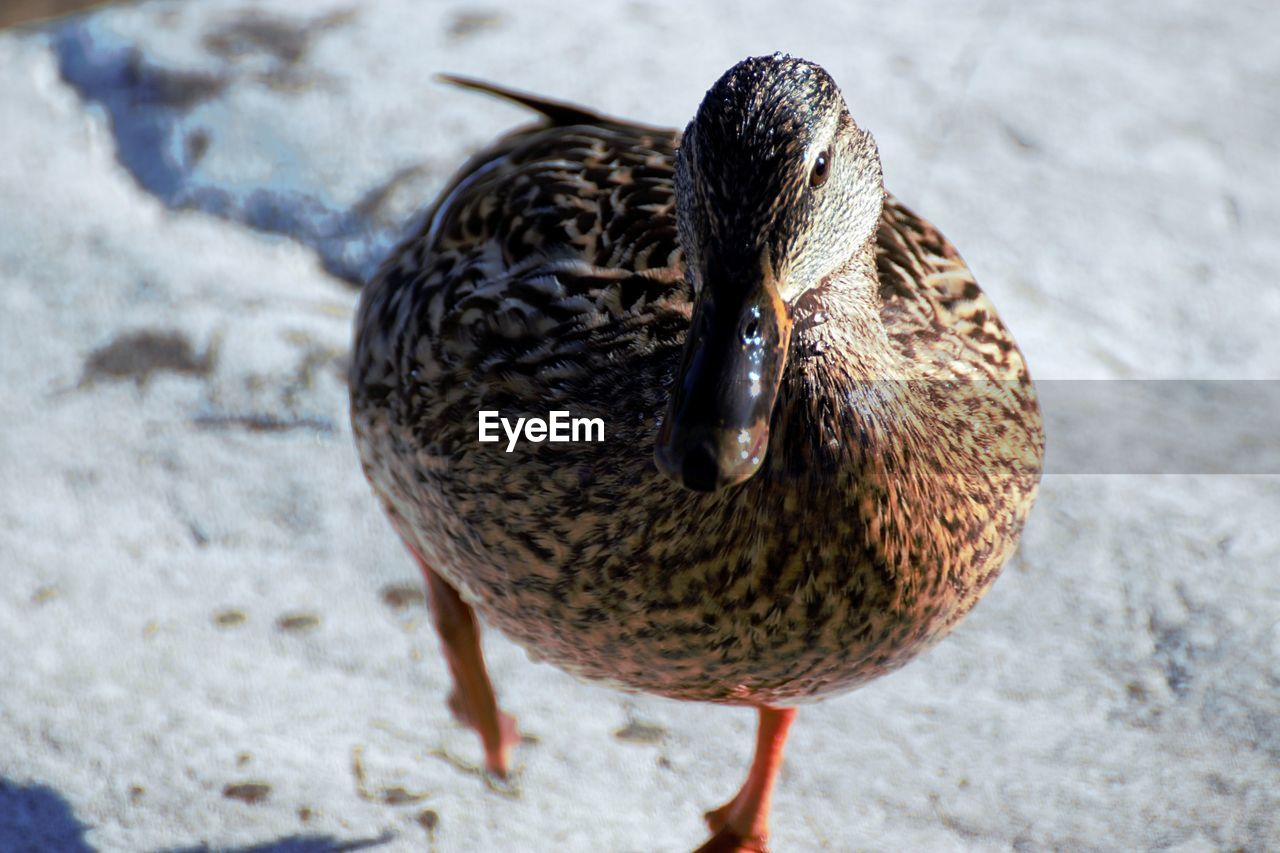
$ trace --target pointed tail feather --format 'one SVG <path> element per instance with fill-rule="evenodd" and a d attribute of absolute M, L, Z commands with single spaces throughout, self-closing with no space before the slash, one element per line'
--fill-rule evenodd
<path fill-rule="evenodd" d="M 457 86 L 482 92 L 520 104 L 544 115 L 553 126 L 562 126 L 582 124 L 593 125 L 607 123 L 608 119 L 598 113 L 570 104 L 545 98 L 506 88 L 480 80 L 444 73 L 436 75 L 437 79 Z"/>

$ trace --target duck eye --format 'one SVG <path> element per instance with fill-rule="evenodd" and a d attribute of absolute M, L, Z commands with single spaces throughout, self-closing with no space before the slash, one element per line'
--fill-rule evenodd
<path fill-rule="evenodd" d="M 829 167 L 831 156 L 830 149 L 827 149 L 818 156 L 811 171 L 809 182 L 810 186 L 814 188 L 820 187 L 826 182 L 829 172 Z"/>

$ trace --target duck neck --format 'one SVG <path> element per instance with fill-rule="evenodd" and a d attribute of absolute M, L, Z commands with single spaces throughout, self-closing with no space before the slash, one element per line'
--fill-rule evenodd
<path fill-rule="evenodd" d="M 802 298 L 797 307 L 796 330 L 789 361 L 787 381 L 819 389 L 832 384 L 851 391 L 855 385 L 918 378 L 918 368 L 901 354 L 887 334 L 881 312 L 883 307 L 874 262 L 874 250 L 869 244 L 845 269 Z"/>
<path fill-rule="evenodd" d="M 904 431 L 918 429 L 931 418 L 919 368 L 903 355 L 888 336 L 881 315 L 882 304 L 871 249 L 819 289 L 805 295 L 797 306 L 796 330 L 773 421 L 778 440 L 771 443 L 771 451 L 782 449 L 774 463 L 785 472 L 832 470 L 838 467 L 837 457 L 849 452 L 875 455 Z"/>

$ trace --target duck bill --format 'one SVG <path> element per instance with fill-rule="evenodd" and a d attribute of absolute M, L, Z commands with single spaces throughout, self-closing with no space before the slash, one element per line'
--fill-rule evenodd
<path fill-rule="evenodd" d="M 757 272 L 754 285 L 743 290 L 730 287 L 704 287 L 697 302 L 680 370 L 655 448 L 655 463 L 666 476 L 689 489 L 710 492 L 743 482 L 759 471 L 768 447 L 770 421 L 788 355 L 792 324 L 790 311 L 772 280 L 761 280 Z"/>

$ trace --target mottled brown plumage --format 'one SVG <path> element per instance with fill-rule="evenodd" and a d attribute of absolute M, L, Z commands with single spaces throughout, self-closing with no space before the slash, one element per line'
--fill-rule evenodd
<path fill-rule="evenodd" d="M 1043 444 L 1038 407 L 1022 355 L 954 249 L 934 228 L 882 191 L 874 142 L 851 121 L 840 94 L 821 67 L 776 55 L 743 62 L 712 88 L 685 135 L 613 120 L 571 107 L 508 94 L 544 112 L 544 122 L 508 135 L 467 163 L 418 231 L 393 252 L 360 300 L 351 375 L 352 419 L 364 470 L 404 540 L 492 623 L 535 655 L 583 677 L 680 699 L 766 706 L 793 704 L 855 687 L 910 660 L 950 630 L 985 591 L 1014 547 L 1038 483 Z M 750 288 L 777 311 L 777 398 L 747 430 L 768 446 L 729 461 L 720 445 L 726 423 L 672 399 L 672 388 L 692 388 L 701 346 L 689 327 L 710 339 Z M 476 441 L 479 409 L 498 409 L 505 417 L 542 416 L 554 408 L 605 420 L 604 443 L 483 444 Z M 708 481 L 694 455 L 704 444 L 718 461 Z M 661 471 L 655 464 L 655 441 L 673 446 Z"/>

